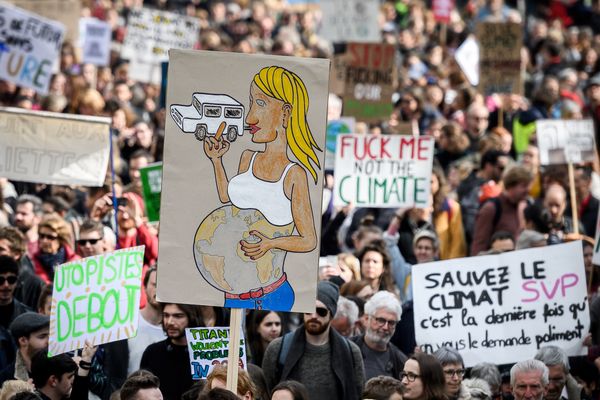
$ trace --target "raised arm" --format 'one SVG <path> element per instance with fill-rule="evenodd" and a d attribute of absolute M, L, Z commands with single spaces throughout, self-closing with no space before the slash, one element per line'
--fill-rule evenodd
<path fill-rule="evenodd" d="M 229 142 L 222 137 L 218 141 L 215 137 L 207 136 L 204 140 L 204 151 L 211 161 L 213 166 L 218 194 L 221 202 L 225 203 L 229 202 L 229 197 L 227 192 L 228 184 L 228 180 L 226 172 L 222 162 L 222 156 L 228 151 L 230 146 Z"/>

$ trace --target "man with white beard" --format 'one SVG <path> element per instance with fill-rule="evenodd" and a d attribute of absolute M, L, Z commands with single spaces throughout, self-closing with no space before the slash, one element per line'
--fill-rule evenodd
<path fill-rule="evenodd" d="M 365 334 L 351 338 L 352 341 L 358 345 L 361 351 L 364 364 L 366 380 L 382 375 L 397 378 L 403 370 L 404 363 L 407 359 L 406 355 L 399 350 L 390 340 L 394 333 L 396 325 L 400 319 L 402 312 L 401 303 L 395 295 L 386 291 L 379 291 L 366 302 L 365 307 L 365 313 L 368 317 L 366 330 Z"/>

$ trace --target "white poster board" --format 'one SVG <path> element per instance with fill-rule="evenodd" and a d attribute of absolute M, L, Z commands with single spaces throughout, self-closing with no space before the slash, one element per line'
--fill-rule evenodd
<path fill-rule="evenodd" d="M 111 342 L 136 336 L 138 328 L 142 273 L 144 253 L 144 246 L 137 246 L 78 260 L 61 265 L 55 271 L 50 322 L 49 350 L 52 355 L 56 355 L 82 348 L 86 340 L 95 345 Z"/>
<path fill-rule="evenodd" d="M 91 117 L 0 107 L 0 176 L 19 181 L 66 185 L 103 186 L 108 164 L 110 144 L 110 118 Z"/>
<path fill-rule="evenodd" d="M 188 345 L 188 352 L 190 360 L 191 373 L 194 380 L 206 379 L 216 365 L 227 364 L 229 352 L 230 327 L 199 327 L 197 328 L 186 328 L 186 337 Z M 245 343 L 243 335 L 243 331 L 240 326 L 239 367 L 245 370 L 247 369 L 247 358 L 245 350 Z"/>
<path fill-rule="evenodd" d="M 455 53 L 455 59 L 471 85 L 476 86 L 479 84 L 479 57 L 480 51 L 478 42 L 470 35 L 457 49 Z"/>
<path fill-rule="evenodd" d="M 589 119 L 584 120 L 540 120 L 536 121 L 536 134 L 540 157 L 540 161 L 542 165 L 575 163 L 594 161 L 595 152 L 593 120 Z"/>
<path fill-rule="evenodd" d="M 587 334 L 590 322 L 581 241 L 485 256 L 464 258 L 413 266 L 412 271 L 414 298 L 414 319 L 417 344 L 430 354 L 442 346 L 449 346 L 459 350 L 468 368 L 478 363 L 492 360 L 496 364 L 506 364 L 532 358 L 541 346 L 556 345 L 565 350 L 570 357 L 587 353 L 582 341 Z"/>
<path fill-rule="evenodd" d="M 125 37 L 121 53 L 121 57 L 130 61 L 129 75 L 133 79 L 145 82 L 160 83 L 161 71 L 161 62 L 168 61 L 168 53 L 170 49 L 193 49 L 199 38 L 200 24 L 198 19 L 164 11 L 142 8 L 130 11 L 127 27 L 127 33 Z"/>
<path fill-rule="evenodd" d="M 321 8 L 323 17 L 318 35 L 332 42 L 352 42 L 375 43 L 381 42 L 381 30 L 379 22 L 379 12 L 380 4 L 379 0 L 320 0 L 319 4 Z"/>
<path fill-rule="evenodd" d="M 88 63 L 100 66 L 107 66 L 110 60 L 111 38 L 111 26 L 106 22 L 93 18 L 81 18 L 79 27 L 82 52 L 82 57 L 83 63 Z"/>
<path fill-rule="evenodd" d="M 434 144 L 433 138 L 428 136 L 417 137 L 401 135 L 391 136 L 353 134 L 355 135 L 338 135 L 336 151 L 334 195 L 334 205 L 341 206 L 351 203 L 358 207 L 426 207 L 429 202 Z"/>
<path fill-rule="evenodd" d="M 48 94 L 49 85 L 53 72 L 53 67 L 59 56 L 65 32 L 65 27 L 59 23 L 0 1 L 0 78 L 11 82 L 19 86 L 30 88 L 41 94 Z"/>

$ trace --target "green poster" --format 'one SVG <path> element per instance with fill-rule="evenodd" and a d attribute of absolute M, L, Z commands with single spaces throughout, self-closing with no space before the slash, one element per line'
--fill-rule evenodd
<path fill-rule="evenodd" d="M 160 201 L 161 197 L 162 175 L 162 162 L 154 163 L 140 169 L 142 188 L 146 211 L 149 222 L 155 222 L 159 221 Z"/>

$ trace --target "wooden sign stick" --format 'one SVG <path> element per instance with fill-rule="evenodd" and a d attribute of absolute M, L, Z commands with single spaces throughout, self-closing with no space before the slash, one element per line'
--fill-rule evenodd
<path fill-rule="evenodd" d="M 579 233 L 579 228 L 578 213 L 577 206 L 575 189 L 574 172 L 573 164 L 568 162 L 569 187 L 570 185 L 570 197 L 572 214 L 573 224 L 573 233 Z"/>
<path fill-rule="evenodd" d="M 241 333 L 241 325 L 243 309 L 236 308 L 232 308 L 230 316 L 230 333 L 228 351 L 227 374 L 227 378 L 226 389 L 236 394 L 237 394 L 239 362 L 239 352 Z"/>

